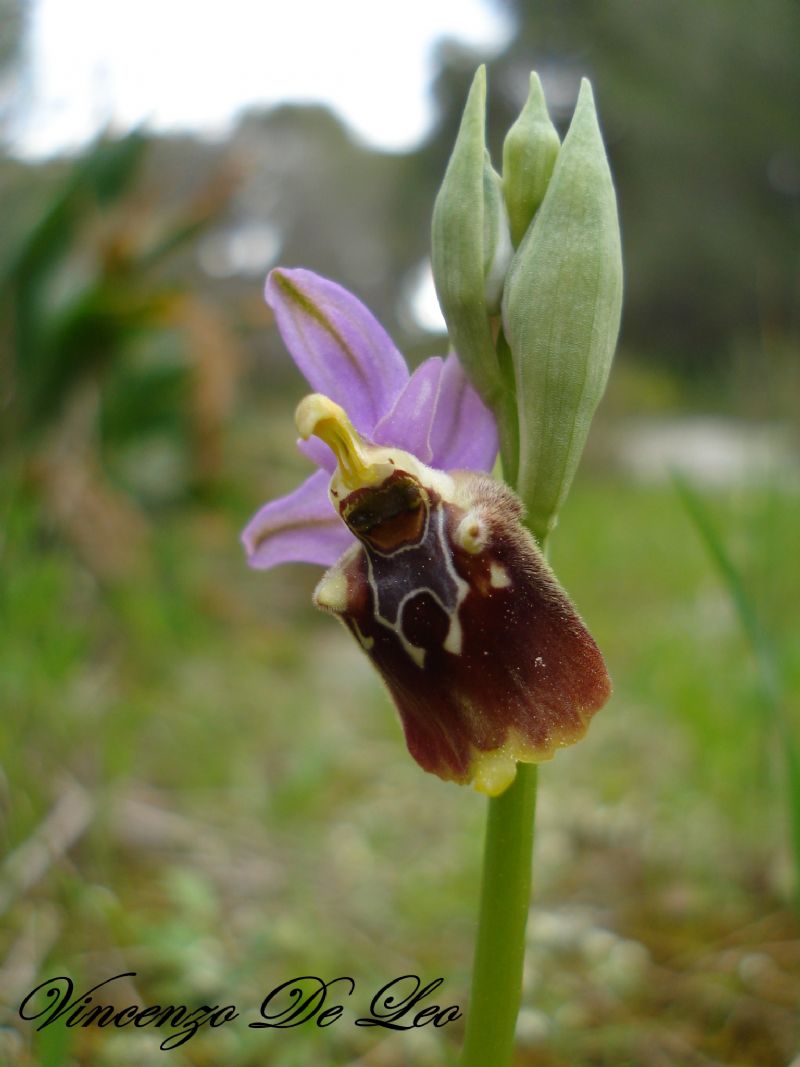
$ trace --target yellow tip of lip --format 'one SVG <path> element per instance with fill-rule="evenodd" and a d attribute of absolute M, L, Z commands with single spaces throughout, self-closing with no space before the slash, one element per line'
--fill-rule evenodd
<path fill-rule="evenodd" d="M 517 770 L 517 762 L 513 755 L 503 748 L 492 751 L 476 753 L 473 765 L 473 786 L 475 790 L 491 797 L 499 796 L 510 786 L 516 776 Z"/>
<path fill-rule="evenodd" d="M 374 482 L 374 464 L 369 462 L 365 449 L 365 443 L 353 426 L 343 408 L 324 395 L 316 393 L 305 397 L 297 407 L 295 415 L 296 426 L 301 437 L 306 440 L 311 436 L 317 436 L 329 446 L 337 458 L 342 480 L 348 489 L 352 490 Z"/>

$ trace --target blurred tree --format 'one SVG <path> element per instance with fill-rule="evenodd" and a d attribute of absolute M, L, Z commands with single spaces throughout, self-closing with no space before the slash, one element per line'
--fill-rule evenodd
<path fill-rule="evenodd" d="M 490 60 L 489 139 L 496 164 L 500 159 L 500 137 L 523 103 L 530 69 L 540 70 L 555 121 L 565 131 L 582 73 L 593 78 L 619 191 L 626 259 L 625 349 L 702 376 L 737 361 L 752 377 L 770 352 L 791 352 L 798 334 L 798 230 L 800 226 L 800 133 L 794 112 L 800 89 L 796 42 L 800 37 L 800 7 L 795 0 L 764 0 L 755 19 L 745 0 L 711 0 L 693 6 L 673 0 L 627 2 L 495 0 L 513 13 L 518 29 L 505 51 Z M 39 276 L 34 246 L 16 268 L 28 281 L 14 324 L 39 347 L 18 366 L 14 415 L 31 425 L 64 395 L 64 380 L 106 362 L 104 330 L 122 338 L 124 314 L 108 305 L 108 288 L 87 288 L 87 279 L 110 282 L 115 299 L 146 299 L 138 283 L 157 266 L 140 258 L 153 218 L 201 197 L 203 178 L 229 160 L 242 178 L 200 243 L 177 241 L 165 273 L 178 288 L 227 303 L 261 367 L 287 366 L 263 358 L 283 351 L 260 301 L 262 277 L 274 262 L 306 265 L 336 278 L 368 302 L 404 349 L 420 356 L 442 341 L 425 339 L 408 314 L 408 282 L 428 254 L 431 207 L 452 146 L 470 78 L 484 56 L 447 41 L 440 48 L 434 89 L 439 116 L 424 146 L 404 155 L 374 152 L 354 139 L 342 123 L 323 107 L 285 107 L 244 116 L 227 145 L 184 138 L 159 138 L 140 162 L 150 181 L 150 200 L 123 243 L 129 250 L 108 277 L 94 271 L 86 240 L 67 239 L 62 253 Z M 3 217 L 0 263 L 35 231 L 45 246 L 72 217 L 72 237 L 91 215 L 96 230 L 107 208 L 89 211 L 85 194 L 94 179 L 64 176 L 63 162 L 30 167 L 0 159 L 0 194 L 16 208 Z M 72 180 L 76 188 L 54 195 L 45 220 L 29 222 L 41 208 L 40 189 Z M 141 409 L 145 421 L 159 411 L 155 392 L 169 405 L 164 381 Z M 118 401 L 103 422 L 105 435 L 123 424 Z M 74 285 L 83 270 L 83 288 L 72 293 L 69 319 L 66 278 Z M 75 353 L 67 361 L 53 354 L 68 343 Z M 0 13 L 20 10 L 13 0 L 0 0 Z M 130 347 L 142 342 L 133 316 Z M 89 340 L 77 336 L 94 315 Z"/>
<path fill-rule="evenodd" d="M 254 113 L 244 118 L 233 137 L 232 148 L 247 175 L 238 197 L 242 218 L 270 223 L 275 228 L 280 259 L 285 265 L 308 265 L 352 288 L 391 327 L 394 322 L 398 280 L 421 255 L 427 244 L 427 217 L 421 216 L 413 241 L 414 251 L 409 255 L 404 241 L 409 222 L 398 216 L 397 191 L 403 174 L 402 157 L 376 152 L 355 141 L 342 123 L 325 108 L 283 106 L 269 113 Z"/>
<path fill-rule="evenodd" d="M 206 184 L 205 191 L 170 218 L 136 184 L 149 142 L 136 132 L 120 140 L 99 140 L 44 192 L 44 203 L 0 271 L 0 301 L 5 329 L 0 346 L 0 379 L 4 414 L 0 439 L 6 453 L 24 457 L 57 520 L 90 563 L 103 573 L 114 574 L 129 568 L 144 534 L 143 519 L 106 476 L 109 457 L 123 446 L 159 430 L 173 433 L 189 454 L 189 478 L 205 484 L 219 474 L 219 425 L 231 393 L 220 382 L 230 379 L 236 365 L 229 337 L 217 315 L 160 271 L 162 264 L 173 252 L 194 239 L 220 211 L 231 189 L 228 181 Z"/>
<path fill-rule="evenodd" d="M 17 71 L 24 24 L 25 8 L 24 0 L 0 0 L 0 132 L 5 123 L 14 98 L 15 76 Z"/>

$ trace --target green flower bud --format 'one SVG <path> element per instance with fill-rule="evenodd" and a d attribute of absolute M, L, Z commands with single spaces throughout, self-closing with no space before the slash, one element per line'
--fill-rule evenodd
<path fill-rule="evenodd" d="M 513 260 L 506 279 L 503 300 L 504 333 L 510 346 L 516 380 L 520 439 L 518 490 L 526 506 L 530 527 L 541 542 L 553 526 L 569 489 L 597 405 L 604 390 L 618 335 L 622 293 L 622 270 L 620 240 L 615 193 L 597 118 L 590 84 L 584 78 L 569 131 L 560 150 L 544 199 Z"/>
<path fill-rule="evenodd" d="M 495 203 L 497 185 L 486 172 L 485 125 L 486 73 L 482 65 L 474 77 L 453 151 L 434 206 L 432 225 L 432 267 L 437 294 L 452 343 L 473 383 L 488 405 L 493 407 L 501 390 L 500 376 L 486 300 L 486 268 L 493 277 L 494 250 L 501 240 L 496 229 L 505 213 L 500 214 Z M 491 203 L 486 209 L 487 186 Z"/>
<path fill-rule="evenodd" d="M 483 254 L 484 298 L 489 315 L 499 315 L 504 281 L 514 250 L 512 244 L 507 211 L 503 193 L 503 181 L 492 166 L 488 152 L 485 152 L 483 193 L 484 197 L 483 240 Z"/>
<path fill-rule="evenodd" d="M 511 237 L 515 248 L 519 245 L 544 197 L 560 147 L 560 138 L 549 116 L 539 76 L 535 72 L 530 75 L 530 88 L 527 100 L 519 116 L 506 135 L 503 147 L 503 188 L 510 221 Z"/>

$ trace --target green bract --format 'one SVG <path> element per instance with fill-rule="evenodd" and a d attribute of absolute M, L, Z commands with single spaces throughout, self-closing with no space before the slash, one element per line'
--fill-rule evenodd
<path fill-rule="evenodd" d="M 486 300 L 486 263 L 492 273 L 493 251 L 502 241 L 495 228 L 507 221 L 504 208 L 501 212 L 502 196 L 492 192 L 496 184 L 486 172 L 485 124 L 486 70 L 482 65 L 474 77 L 455 144 L 434 208 L 432 224 L 432 263 L 437 295 L 454 346 L 464 367 L 486 403 L 493 408 L 501 390 L 500 377 Z M 492 200 L 488 210 L 485 204 L 485 190 L 487 186 Z"/>
<path fill-rule="evenodd" d="M 520 441 L 518 490 L 527 508 L 529 525 L 540 541 L 548 534 L 567 495 L 597 405 L 604 390 L 617 339 L 621 311 L 622 283 L 621 247 L 615 194 L 589 83 L 584 78 L 570 128 L 559 154 L 543 201 L 514 258 L 506 278 L 503 301 L 503 322 L 513 361 L 516 380 Z"/>

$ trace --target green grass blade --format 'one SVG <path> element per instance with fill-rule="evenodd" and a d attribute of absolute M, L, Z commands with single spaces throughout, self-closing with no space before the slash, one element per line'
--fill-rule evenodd
<path fill-rule="evenodd" d="M 800 914 L 800 748 L 792 726 L 784 707 L 778 655 L 774 643 L 761 624 L 752 599 L 743 580 L 741 573 L 731 558 L 700 497 L 681 476 L 673 472 L 673 480 L 680 499 L 695 527 L 735 607 L 741 626 L 753 650 L 762 698 L 779 738 L 785 764 L 786 800 L 790 834 L 790 846 L 794 864 L 795 904 Z"/>

